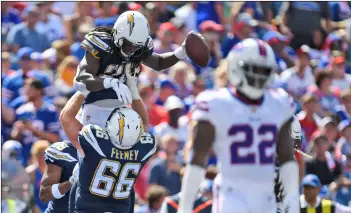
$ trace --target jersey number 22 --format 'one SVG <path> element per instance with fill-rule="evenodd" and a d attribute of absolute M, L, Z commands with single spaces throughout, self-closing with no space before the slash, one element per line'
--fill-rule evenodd
<path fill-rule="evenodd" d="M 229 136 L 234 136 L 238 134 L 244 134 L 244 140 L 240 141 L 233 141 L 230 148 L 231 156 L 231 164 L 253 164 L 257 163 L 256 152 L 249 152 L 245 155 L 240 155 L 239 150 L 247 148 L 248 150 L 252 146 L 255 140 L 254 135 L 254 130 L 251 126 L 247 125 L 235 125 L 230 128 L 228 132 Z M 260 140 L 258 144 L 258 162 L 261 164 L 270 164 L 274 162 L 274 153 L 267 155 L 266 150 L 267 148 L 271 148 L 275 143 L 277 134 L 277 126 L 269 124 L 264 124 L 257 129 L 258 137 L 268 135 L 271 139 Z"/>
<path fill-rule="evenodd" d="M 141 167 L 141 163 L 127 163 L 121 169 L 121 164 L 117 161 L 108 160 L 106 159 L 102 159 L 99 164 L 96 170 L 89 189 L 92 194 L 99 196 L 106 197 L 110 196 L 111 192 L 113 191 L 112 196 L 116 199 L 123 199 L 128 198 L 130 194 L 130 190 L 131 190 L 134 184 L 135 180 L 134 178 L 128 178 L 129 171 L 136 175 L 139 173 Z M 109 176 L 104 174 L 107 167 L 115 177 Z M 115 179 L 118 177 L 118 180 Z"/>

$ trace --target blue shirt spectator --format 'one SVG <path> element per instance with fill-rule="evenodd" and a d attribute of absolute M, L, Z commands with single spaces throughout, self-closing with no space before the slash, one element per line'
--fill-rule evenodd
<path fill-rule="evenodd" d="M 15 25 L 21 22 L 19 11 L 11 7 L 9 7 L 10 2 L 3 2 L 1 6 L 2 6 L 1 11 L 2 12 L 1 17 L 1 22 L 2 26 L 1 31 L 1 37 L 2 41 L 4 41 L 6 40 L 6 36 L 10 29 Z"/>
<path fill-rule="evenodd" d="M 221 24 L 221 22 L 219 14 L 223 14 L 223 9 L 223 3 L 210 1 L 211 2 L 198 2 L 196 3 L 197 23 L 198 28 L 199 26 L 203 21 L 207 20 L 211 20 L 217 23 Z M 218 10 L 222 10 L 222 11 L 220 11 Z"/>
<path fill-rule="evenodd" d="M 351 17 L 351 3 L 349 2 L 344 2 L 337 1 L 333 2 L 329 2 L 329 4 L 331 15 L 331 20 L 337 22 L 342 21 L 346 19 Z"/>
<path fill-rule="evenodd" d="M 42 52 L 50 47 L 49 41 L 46 35 L 35 30 L 35 26 L 39 19 L 39 12 L 37 7 L 33 6 L 26 8 L 22 15 L 26 17 L 26 22 L 20 23 L 12 27 L 7 36 L 7 43 L 12 47 L 16 49 L 23 47 L 30 47 L 34 50 L 38 52 Z"/>

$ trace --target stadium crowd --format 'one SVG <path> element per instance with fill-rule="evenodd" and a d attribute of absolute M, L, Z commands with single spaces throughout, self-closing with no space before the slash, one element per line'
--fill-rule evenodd
<path fill-rule="evenodd" d="M 192 30 L 200 32 L 206 40 L 210 50 L 210 60 L 208 66 L 204 68 L 198 67 L 190 61 L 179 62 L 168 70 L 159 73 L 143 65 L 138 84 L 140 95 L 149 113 L 151 131 L 157 138 L 160 148 L 139 175 L 135 187 L 137 199 L 135 213 L 158 212 L 166 196 L 176 194 L 180 191 L 182 168 L 188 157 L 183 151 L 190 148 L 188 141 L 190 133 L 189 115 L 196 96 L 205 89 L 216 89 L 227 85 L 225 58 L 233 46 L 244 38 L 259 38 L 270 44 L 275 52 L 278 70 L 272 87 L 285 89 L 295 101 L 296 113 L 303 130 L 302 150 L 313 157 L 309 158 L 296 154 L 300 169 L 300 179 L 309 174 L 314 174 L 319 177 L 321 188 L 320 195 L 347 206 L 351 200 L 351 2 L 190 2 L 186 3 L 146 2 L 1 2 L 1 9 L 1 73 L 2 87 L 1 124 L 3 165 L 10 162 L 7 158 L 14 157 L 22 164 L 13 164 L 21 173 L 2 172 L 2 181 L 9 186 L 1 188 L 3 192 L 26 181 L 16 176 L 28 174 L 29 188 L 20 188 L 26 193 L 32 194 L 33 199 L 16 198 L 28 202 L 34 213 L 44 212 L 47 204 L 41 202 L 39 198 L 40 181 L 45 166 L 44 151 L 51 143 L 67 139 L 59 121 L 60 112 L 70 97 L 74 94 L 73 82 L 77 67 L 85 52 L 80 45 L 86 34 L 98 26 L 112 26 L 120 14 L 128 10 L 140 11 L 148 18 L 156 54 L 175 50 L 183 41 L 187 33 Z M 210 194 L 212 183 L 209 179 L 201 188 L 201 192 Z M 216 158 L 211 152 L 209 160 L 210 171 L 216 163 Z"/>

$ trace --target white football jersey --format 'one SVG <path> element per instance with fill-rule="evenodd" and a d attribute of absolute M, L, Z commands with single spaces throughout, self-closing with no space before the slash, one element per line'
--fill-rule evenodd
<path fill-rule="evenodd" d="M 202 93 L 196 98 L 196 103 L 192 115 L 192 121 L 205 120 L 210 122 L 215 128 L 215 141 L 213 147 L 218 160 L 218 174 L 216 180 L 217 184 L 229 186 L 236 190 L 243 191 L 247 191 L 247 187 L 256 187 L 268 193 L 273 192 L 275 171 L 276 143 L 279 131 L 283 124 L 292 118 L 294 107 L 293 100 L 281 91 L 273 90 L 269 90 L 264 94 L 263 99 L 260 105 L 250 105 L 236 95 L 235 89 L 224 88 L 217 91 L 206 91 Z"/>

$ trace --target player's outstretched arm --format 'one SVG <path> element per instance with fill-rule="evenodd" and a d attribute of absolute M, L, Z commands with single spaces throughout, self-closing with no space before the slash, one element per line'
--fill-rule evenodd
<path fill-rule="evenodd" d="M 190 163 L 186 166 L 183 179 L 181 193 L 181 197 L 178 212 L 183 213 L 188 213 L 192 212 L 194 201 L 196 197 L 199 187 L 205 176 L 206 171 L 205 168 L 209 151 L 213 144 L 215 137 L 215 129 L 213 125 L 209 122 L 200 120 L 195 123 L 193 130 L 193 155 Z"/>
<path fill-rule="evenodd" d="M 78 113 L 86 97 L 79 92 L 76 92 L 69 100 L 61 112 L 60 117 L 60 121 L 63 128 L 68 138 L 74 147 L 81 152 L 84 153 L 78 141 L 78 134 L 81 130 L 83 126 L 76 118 L 76 116 Z"/>
<path fill-rule="evenodd" d="M 62 172 L 62 168 L 56 165 L 52 164 L 47 164 L 42 177 L 40 188 L 40 192 L 39 196 L 41 201 L 45 203 L 46 203 L 51 200 L 55 199 L 59 199 L 63 197 L 70 189 L 71 188 L 71 184 L 68 180 L 61 183 L 60 184 L 60 180 Z"/>
<path fill-rule="evenodd" d="M 136 73 L 140 72 L 136 70 L 131 70 L 131 68 L 127 66 L 127 70 L 126 74 L 127 78 L 127 82 L 126 83 L 131 93 L 132 99 L 132 109 L 138 113 L 141 118 L 143 122 L 144 131 L 148 132 L 149 130 L 149 119 L 147 111 L 143 102 L 141 98 L 140 97 L 136 82 L 137 80 Z M 133 68 L 136 69 L 140 69 L 138 66 L 137 68 Z M 131 74 L 133 73 L 134 75 Z"/>
<path fill-rule="evenodd" d="M 299 172 L 298 165 L 294 158 L 293 151 L 293 144 L 290 132 L 291 127 L 292 119 L 290 119 L 281 127 L 278 138 L 277 145 L 277 154 L 279 159 L 280 165 L 280 175 L 283 187 L 286 194 L 283 201 L 283 208 L 287 210 L 288 213 L 293 212 L 299 213 L 300 208 L 299 207 Z"/>

